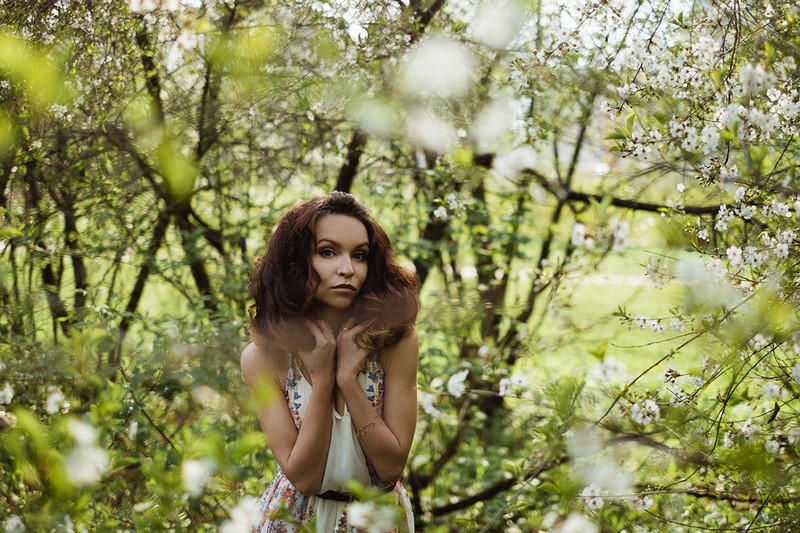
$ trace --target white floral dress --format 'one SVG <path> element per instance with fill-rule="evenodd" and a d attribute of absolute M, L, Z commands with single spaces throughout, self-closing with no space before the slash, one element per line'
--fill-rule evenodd
<path fill-rule="evenodd" d="M 349 503 L 300 494 L 279 468 L 277 474 L 259 500 L 260 521 L 253 531 L 260 533 L 288 533 L 296 531 L 298 525 L 307 523 L 315 516 L 317 533 L 348 532 L 356 530 L 347 524 L 346 510 Z M 332 491 L 345 492 L 347 481 L 356 480 L 363 484 L 384 488 L 396 494 L 398 503 L 403 509 L 406 522 L 393 531 L 414 531 L 413 513 L 407 492 L 399 481 L 387 487 L 382 484 L 364 455 L 352 424 L 351 416 L 345 404 L 344 414 L 340 414 L 333 408 L 333 427 L 325 472 L 320 492 Z M 299 432 L 313 388 L 304 377 L 294 358 L 290 355 L 287 376 L 284 390 L 290 413 Z M 367 359 L 358 377 L 359 382 L 378 415 L 382 417 L 383 407 L 384 375 L 377 353 L 372 353 Z"/>

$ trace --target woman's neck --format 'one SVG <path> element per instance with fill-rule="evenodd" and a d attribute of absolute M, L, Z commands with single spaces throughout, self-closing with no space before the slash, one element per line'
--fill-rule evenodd
<path fill-rule="evenodd" d="M 323 308 L 313 308 L 310 313 L 312 318 L 325 320 L 331 327 L 335 335 L 337 335 L 345 321 L 349 315 L 349 311 L 327 307 Z"/>

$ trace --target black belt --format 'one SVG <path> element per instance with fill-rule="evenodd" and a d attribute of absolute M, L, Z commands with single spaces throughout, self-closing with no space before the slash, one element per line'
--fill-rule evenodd
<path fill-rule="evenodd" d="M 336 501 L 343 502 L 352 502 L 355 498 L 353 494 L 341 492 L 340 491 L 328 490 L 315 496 L 323 499 Z M 394 485 L 391 485 L 380 490 L 380 492 L 384 493 L 388 493 L 394 490 Z"/>
<path fill-rule="evenodd" d="M 329 490 L 325 492 L 316 495 L 316 496 L 323 499 L 336 501 L 343 502 L 348 502 L 353 501 L 354 497 L 352 494 L 337 491 Z"/>

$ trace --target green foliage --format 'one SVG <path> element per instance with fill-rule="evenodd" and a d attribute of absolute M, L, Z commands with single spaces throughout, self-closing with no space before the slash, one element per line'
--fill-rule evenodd
<path fill-rule="evenodd" d="M 522 18 L 522 30 L 502 45 L 494 39 L 513 22 L 473 13 L 479 3 L 371 2 L 354 11 L 342 3 L 207 2 L 170 11 L 171 2 L 148 3 L 105 0 L 42 4 L 10 3 L 0 21 L 0 270 L 0 523 L 12 529 L 17 518 L 30 530 L 216 530 L 235 517 L 241 496 L 258 496 L 276 468 L 238 369 L 238 355 L 246 341 L 249 272 L 277 218 L 297 200 L 338 186 L 359 194 L 386 227 L 400 255 L 421 277 L 420 417 L 404 481 L 415 503 L 419 530 L 556 531 L 572 519 L 603 531 L 697 528 L 791 531 L 798 525 L 796 460 L 800 438 L 795 404 L 800 388 L 796 247 L 798 180 L 795 132 L 797 15 L 790 7 L 764 17 L 751 5 L 699 4 L 690 12 L 653 2 L 604 2 L 579 11 L 567 3 L 502 2 Z M 361 500 L 387 503 L 369 488 L 352 487 Z"/>

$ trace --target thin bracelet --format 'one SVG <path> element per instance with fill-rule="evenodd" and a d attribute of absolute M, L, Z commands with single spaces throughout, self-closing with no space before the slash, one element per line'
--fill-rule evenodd
<path fill-rule="evenodd" d="M 372 426 L 374 426 L 377 419 L 378 419 L 378 415 L 376 413 L 373 418 L 359 429 L 356 430 L 356 434 L 358 438 L 362 438 L 365 434 L 367 429 Z"/>

